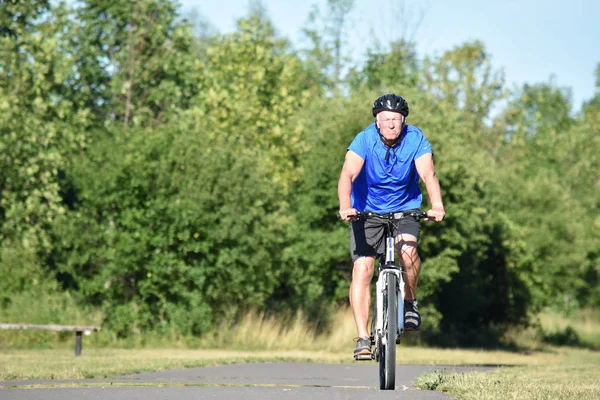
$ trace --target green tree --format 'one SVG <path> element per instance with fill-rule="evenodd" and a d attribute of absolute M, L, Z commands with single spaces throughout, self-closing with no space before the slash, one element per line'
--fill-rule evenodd
<path fill-rule="evenodd" d="M 194 71 L 200 89 L 187 110 L 182 110 L 179 119 L 153 126 L 109 125 L 108 135 L 95 141 L 75 163 L 70 173 L 77 199 L 69 216 L 62 219 L 54 231 L 57 248 L 54 257 L 60 279 L 66 287 L 79 293 L 81 299 L 101 307 L 106 315 L 106 324 L 119 334 L 126 336 L 147 329 L 194 334 L 205 332 L 219 316 L 246 308 L 262 308 L 280 279 L 278 267 L 287 238 L 284 227 L 293 219 L 287 215 L 288 189 L 296 167 L 296 159 L 302 155 L 301 128 L 290 119 L 306 100 L 299 60 L 286 52 L 286 43 L 275 39 L 270 23 L 259 14 L 252 14 L 239 22 L 239 31 L 217 38 L 207 50 L 203 69 Z M 102 168 L 103 176 L 97 178 L 97 171 Z"/>
<path fill-rule="evenodd" d="M 17 246 L 37 256 L 47 254 L 51 247 L 48 237 L 48 232 L 55 219 L 66 211 L 61 198 L 60 176 L 69 155 L 83 147 L 86 138 L 79 132 L 87 126 L 88 114 L 83 110 L 73 110 L 71 99 L 64 93 L 63 86 L 72 74 L 73 61 L 64 54 L 64 41 L 52 33 L 64 31 L 69 25 L 68 13 L 63 3 L 51 8 L 48 2 L 40 2 L 29 4 L 9 2 L 0 7 L 0 22 L 4 34 L 0 38 L 0 107 L 2 111 L 0 118 L 0 215 L 1 235 L 3 246 Z"/>
<path fill-rule="evenodd" d="M 72 94 L 104 121 L 120 122 L 127 128 L 130 124 L 145 126 L 167 121 L 188 106 L 199 88 L 195 80 L 195 71 L 203 66 L 192 51 L 194 44 L 190 26 L 179 17 L 177 3 L 171 0 L 110 1 L 80 0 L 75 7 L 75 18 L 78 26 L 70 32 L 74 58 L 79 72 L 70 84 Z"/>
<path fill-rule="evenodd" d="M 344 50 L 346 45 L 344 38 L 349 22 L 349 15 L 354 5 L 354 0 L 327 0 L 325 16 L 323 15 L 319 7 L 314 5 L 308 17 L 307 25 L 303 30 L 304 34 L 310 43 L 310 47 L 303 52 L 307 64 L 317 84 L 317 88 L 324 89 L 326 93 L 338 93 L 342 88 L 344 70 L 349 58 Z"/>
<path fill-rule="evenodd" d="M 381 92 L 388 92 L 390 87 L 406 88 L 414 87 L 418 84 L 420 69 L 414 43 L 407 42 L 400 40 L 391 44 L 391 50 L 387 51 L 380 49 L 369 49 L 365 63 L 359 71 L 353 71 L 350 80 L 351 86 L 356 89 L 363 85 L 372 90 L 377 89 Z M 402 89 L 399 93 L 403 93 Z"/>
<path fill-rule="evenodd" d="M 583 109 L 585 120 L 591 125 L 592 129 L 596 131 L 600 131 L 600 64 L 597 65 L 596 72 L 596 92 L 593 98 L 591 99 L 583 105 Z"/>
<path fill-rule="evenodd" d="M 562 170 L 566 176 L 566 186 L 580 205 L 578 216 L 581 228 L 577 233 L 580 245 L 573 251 L 583 255 L 583 259 L 578 266 L 577 299 L 579 304 L 592 308 L 600 307 L 600 228 L 600 202 L 597 195 L 600 184 L 600 159 L 598 155 L 600 148 L 600 63 L 596 70 L 596 94 L 583 105 L 583 119 L 580 124 L 573 126 L 565 137 L 567 146 L 562 143 L 557 143 L 557 148 L 561 150 L 564 158 Z"/>
<path fill-rule="evenodd" d="M 570 92 L 565 89 L 559 89 L 551 82 L 547 84 L 524 85 L 521 91 L 515 95 L 516 99 L 509 104 L 505 112 L 505 119 L 507 123 L 506 140 L 517 145 L 519 141 L 524 146 L 551 139 L 566 132 L 574 122 L 570 115 L 571 109 Z"/>
<path fill-rule="evenodd" d="M 524 242 L 533 258 L 534 270 L 538 276 L 540 294 L 536 303 L 559 306 L 567 310 L 576 308 L 588 302 L 584 295 L 576 293 L 589 293 L 588 282 L 592 277 L 596 250 L 589 240 L 593 237 L 587 215 L 598 207 L 593 188 L 597 180 L 597 157 L 598 141 L 587 123 L 571 116 L 570 92 L 551 83 L 524 85 L 523 89 L 515 94 L 500 120 L 505 129 L 506 141 L 498 156 L 498 184 L 494 185 L 493 190 L 499 198 L 511 198 L 510 202 L 499 203 L 499 208 L 510 219 L 520 226 Z"/>
<path fill-rule="evenodd" d="M 490 57 L 481 42 L 475 41 L 466 43 L 444 53 L 441 57 L 433 58 L 426 58 L 424 63 L 422 85 L 424 90 L 432 95 L 440 103 L 440 107 L 455 109 L 461 112 L 460 118 L 468 122 L 468 129 L 462 134 L 468 139 L 491 152 L 496 148 L 499 138 L 489 135 L 495 131 L 484 129 L 485 125 L 490 119 L 493 106 L 505 95 L 503 87 L 504 81 L 503 74 L 499 71 L 494 71 L 492 67 Z"/>
<path fill-rule="evenodd" d="M 264 162 L 273 172 L 273 184 L 286 187 L 294 178 L 294 168 L 305 151 L 302 139 L 302 126 L 292 121 L 292 116 L 307 103 L 310 93 L 308 78 L 299 59 L 290 52 L 288 41 L 275 37 L 273 26 L 259 10 L 251 10 L 248 17 L 239 19 L 237 31 L 216 39 L 215 44 L 207 50 L 207 60 L 204 73 L 199 79 L 202 90 L 194 101 L 194 106 L 190 108 L 189 115 L 200 123 L 207 119 L 210 128 L 201 134 L 209 136 L 226 135 L 232 143 L 238 143 L 243 151 L 248 151 Z"/>

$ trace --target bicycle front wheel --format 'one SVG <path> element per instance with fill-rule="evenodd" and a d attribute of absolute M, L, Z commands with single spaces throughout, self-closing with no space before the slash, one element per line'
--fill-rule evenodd
<path fill-rule="evenodd" d="M 387 282 L 384 294 L 384 310 L 383 317 L 384 317 L 382 345 L 380 351 L 379 363 L 380 369 L 380 389 L 385 390 L 395 390 L 396 350 L 396 340 L 398 332 L 397 295 L 396 287 L 397 285 L 397 276 L 391 273 L 387 277 Z"/>

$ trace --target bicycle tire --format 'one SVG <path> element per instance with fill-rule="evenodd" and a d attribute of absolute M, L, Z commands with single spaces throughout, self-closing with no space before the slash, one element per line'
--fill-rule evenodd
<path fill-rule="evenodd" d="M 391 273 L 387 277 L 384 299 L 384 319 L 383 334 L 386 340 L 381 340 L 382 347 L 380 349 L 379 361 L 380 367 L 380 390 L 395 390 L 396 352 L 396 342 L 398 325 L 397 302 L 397 276 Z"/>

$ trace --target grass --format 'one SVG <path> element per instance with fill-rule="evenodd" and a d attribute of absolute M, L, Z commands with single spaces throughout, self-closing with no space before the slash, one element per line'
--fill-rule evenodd
<path fill-rule="evenodd" d="M 105 378 L 118 374 L 185 368 L 244 362 L 285 361 L 306 361 L 328 363 L 352 363 L 352 349 L 345 352 L 307 351 L 260 351 L 185 349 L 84 349 L 83 354 L 75 359 L 71 349 L 54 349 L 52 350 L 5 350 L 0 352 L 0 380 L 23 379 L 64 379 Z M 398 354 L 398 364 L 457 365 L 506 365 L 539 366 L 558 365 L 573 356 L 574 352 L 585 354 L 585 350 L 560 350 L 527 354 L 498 351 L 400 347 Z"/>
<path fill-rule="evenodd" d="M 27 379 L 66 379 L 105 378 L 120 374 L 198 367 L 235 363 L 244 363 L 274 361 L 306 360 L 310 361 L 338 363 L 342 361 L 341 355 L 323 353 L 313 353 L 298 351 L 237 351 L 215 350 L 155 349 L 84 349 L 81 356 L 75 358 L 72 352 L 66 349 L 56 349 L 52 350 L 7 350 L 0 352 L 0 380 Z"/>
<path fill-rule="evenodd" d="M 561 349 L 557 352 L 562 355 L 558 361 L 541 364 L 508 368 L 502 367 L 493 371 L 484 373 L 474 372 L 459 374 L 429 373 L 422 376 L 417 380 L 416 384 L 420 389 L 441 391 L 457 399 L 485 399 L 494 400 L 517 399 L 600 399 L 600 354 L 589 350 L 569 349 Z"/>
<path fill-rule="evenodd" d="M 544 312 L 537 316 L 537 324 L 527 329 L 516 329 L 506 334 L 505 341 L 516 344 L 520 348 L 528 350 L 534 356 L 531 360 L 545 361 L 540 363 L 532 362 L 525 366 L 516 361 L 513 367 L 502 367 L 487 373 L 448 374 L 437 372 L 421 376 L 415 384 L 422 389 L 442 391 L 457 399 L 574 399 L 586 398 L 593 399 L 600 399 L 600 335 L 600 312 L 588 310 L 578 312 L 568 316 L 549 311 Z"/>

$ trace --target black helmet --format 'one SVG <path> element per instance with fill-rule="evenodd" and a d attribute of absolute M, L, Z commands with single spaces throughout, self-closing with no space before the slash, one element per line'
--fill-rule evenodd
<path fill-rule="evenodd" d="M 391 93 L 383 95 L 375 100 L 373 104 L 372 112 L 374 117 L 380 112 L 385 111 L 390 111 L 397 112 L 401 114 L 405 117 L 407 117 L 409 113 L 409 108 L 408 104 L 404 98 L 395 94 Z"/>

